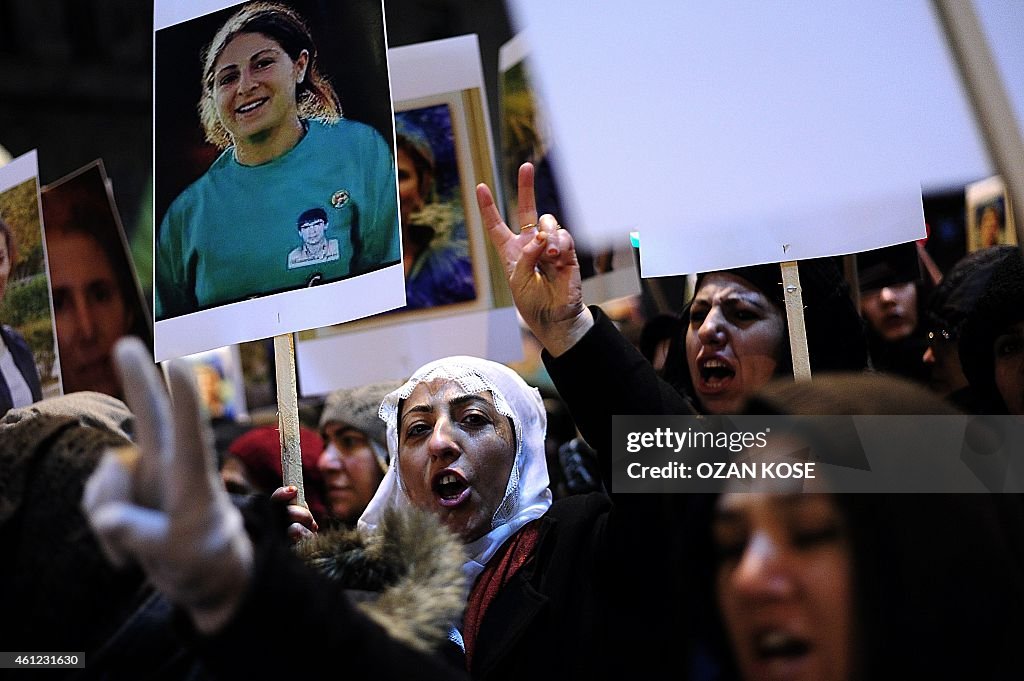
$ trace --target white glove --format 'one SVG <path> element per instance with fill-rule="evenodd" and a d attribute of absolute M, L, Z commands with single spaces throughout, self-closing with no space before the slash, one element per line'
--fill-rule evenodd
<path fill-rule="evenodd" d="M 115 346 L 115 357 L 128 405 L 136 417 L 136 447 L 107 452 L 85 487 L 83 509 L 108 558 L 117 566 L 137 560 L 151 581 L 170 601 L 188 610 L 198 630 L 209 635 L 218 631 L 234 614 L 250 581 L 254 550 L 245 530 L 240 512 L 233 506 L 215 468 L 211 432 L 201 413 L 190 367 L 182 363 L 169 362 L 168 375 L 174 404 L 172 408 L 160 376 L 146 347 L 135 338 L 124 338 Z"/>

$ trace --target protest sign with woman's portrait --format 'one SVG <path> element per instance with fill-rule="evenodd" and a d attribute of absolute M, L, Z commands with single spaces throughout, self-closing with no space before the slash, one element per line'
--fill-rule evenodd
<path fill-rule="evenodd" d="M 398 214 L 390 100 L 380 3 L 356 2 L 337 7 L 308 2 L 254 2 L 218 11 L 156 31 L 156 191 L 155 310 L 158 346 L 161 340 L 161 321 L 371 273 L 399 262 Z M 304 321 L 301 311 L 290 328 L 247 329 L 245 337 L 215 339 L 219 345 L 293 331 L 324 323 L 320 318 Z M 301 307 L 322 311 L 322 306 L 293 296 L 280 304 L 292 312 Z M 337 311 L 332 322 L 344 321 L 345 311 Z M 202 334 L 210 323 L 191 329 Z"/>
<path fill-rule="evenodd" d="M 10 408 L 26 406 L 43 398 L 58 395 L 61 389 L 59 365 L 56 361 L 56 341 L 50 302 L 40 215 L 37 159 L 34 151 L 19 157 L 0 169 L 0 417 Z"/>
<path fill-rule="evenodd" d="M 407 309 L 417 309 L 474 300 L 476 296 L 473 267 L 465 221 L 465 210 L 462 201 L 449 105 L 439 104 L 396 113 L 396 141 L 404 264 L 406 279 Z"/>
<path fill-rule="evenodd" d="M 88 390 L 121 397 L 120 383 L 112 363 L 112 350 L 116 341 L 126 335 L 134 335 L 149 344 L 152 336 L 150 317 L 143 301 L 118 214 L 108 187 L 102 163 L 98 161 L 44 188 L 41 194 L 44 216 L 46 244 L 63 386 L 66 393 Z"/>

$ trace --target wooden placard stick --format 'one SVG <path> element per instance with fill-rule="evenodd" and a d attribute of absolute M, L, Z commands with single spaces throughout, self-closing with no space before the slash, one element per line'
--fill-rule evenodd
<path fill-rule="evenodd" d="M 285 486 L 296 486 L 298 494 L 293 503 L 308 507 L 304 497 L 304 492 L 301 459 L 294 339 L 292 333 L 274 336 L 275 366 L 283 482 Z"/>
<path fill-rule="evenodd" d="M 796 261 L 780 262 L 781 269 L 791 353 L 794 378 L 798 381 L 809 381 L 811 376 L 802 298 L 798 265 Z"/>
<path fill-rule="evenodd" d="M 1012 206 L 1018 243 L 1024 250 L 1024 142 L 999 72 L 995 65 L 988 43 L 973 8 L 973 3 L 968 0 L 932 0 L 954 57 L 984 139 L 988 153 L 1003 181 Z"/>

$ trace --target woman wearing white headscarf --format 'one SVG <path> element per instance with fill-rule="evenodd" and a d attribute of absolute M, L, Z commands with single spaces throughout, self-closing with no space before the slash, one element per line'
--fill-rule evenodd
<path fill-rule="evenodd" d="M 552 502 L 545 457 L 546 415 L 539 392 L 506 366 L 478 358 L 459 356 L 428 363 L 382 402 L 380 416 L 386 423 L 391 462 L 382 484 L 358 523 L 366 532 L 378 527 L 385 511 L 410 507 L 433 512 L 465 543 L 467 558 L 462 568 L 471 585 L 464 614 L 452 637 L 466 652 L 466 666 L 474 678 L 594 678 L 602 675 L 601 655 L 608 610 L 606 539 L 610 501 L 604 494 L 583 495 Z M 549 668 L 538 670 L 537 660 L 548 660 Z"/>
<path fill-rule="evenodd" d="M 551 502 L 543 447 L 546 417 L 538 392 L 505 366 L 465 356 L 429 363 L 384 401 L 380 413 L 386 420 L 391 463 L 384 481 L 362 517 L 364 559 L 374 580 L 395 583 L 379 596 L 374 610 L 353 606 L 342 589 L 360 589 L 335 573 L 352 565 L 320 545 L 306 560 L 331 578 L 327 581 L 298 562 L 285 545 L 281 508 L 253 507 L 243 521 L 216 474 L 190 373 L 173 362 L 170 371 L 172 404 L 145 348 L 123 340 L 116 353 L 127 400 L 138 420 L 137 450 L 107 452 L 87 485 L 82 506 L 104 551 L 115 564 L 138 563 L 158 590 L 188 615 L 203 663 L 228 678 L 302 675 L 340 658 L 347 677 L 461 679 L 465 671 L 442 665 L 429 638 L 432 618 L 451 623 L 452 639 L 465 649 L 465 666 L 476 679 L 605 678 L 615 653 L 607 643 L 611 572 L 607 547 L 613 527 L 630 527 L 625 521 L 610 522 L 611 500 L 598 492 Z M 303 626 L 292 647 L 281 645 L 281 625 L 299 620 Z M 435 515 L 460 544 L 437 539 Z M 397 528 L 406 540 L 394 550 L 386 544 Z M 432 612 L 411 612 L 418 605 Z"/>
<path fill-rule="evenodd" d="M 230 498 L 217 472 L 210 434 L 188 363 L 169 363 L 170 396 L 148 350 L 138 339 L 124 338 L 115 346 L 115 358 L 129 407 L 135 416 L 135 444 L 106 450 L 84 488 L 82 508 L 103 553 L 116 566 L 138 565 L 147 579 L 178 611 L 173 629 L 186 646 L 186 660 L 197 656 L 210 678 L 239 679 L 321 677 L 326 664 L 348 679 L 414 679 L 452 681 L 466 678 L 466 673 L 434 653 L 444 643 L 449 622 L 462 610 L 461 545 L 427 513 L 386 517 L 380 532 L 361 543 L 351 540 L 346 575 L 325 575 L 300 562 L 285 539 L 283 509 L 264 498 L 253 498 L 243 514 Z M 113 668 L 130 675 L 140 659 L 136 648 L 104 661 Z M 352 601 L 349 589 L 379 592 L 375 600 Z M 149 645 L 146 631 L 131 640 Z M 144 627 L 159 630 L 165 618 Z"/>

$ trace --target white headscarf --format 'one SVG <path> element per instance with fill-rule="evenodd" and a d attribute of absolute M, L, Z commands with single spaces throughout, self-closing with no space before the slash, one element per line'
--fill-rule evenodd
<path fill-rule="evenodd" d="M 552 504 L 545 455 L 546 414 L 539 391 L 525 383 L 521 377 L 509 368 L 491 361 L 467 356 L 454 356 L 432 362 L 422 367 L 402 386 L 385 397 L 378 414 L 386 424 L 390 464 L 383 480 L 358 522 L 358 527 L 365 531 L 373 530 L 380 523 L 385 509 L 412 505 L 400 476 L 398 440 L 399 403 L 410 395 L 418 384 L 440 379 L 457 382 L 465 395 L 489 391 L 499 412 L 511 420 L 515 429 L 516 453 L 504 496 L 492 518 L 490 532 L 465 546 L 469 559 L 463 566 L 469 585 L 473 583 L 489 560 L 506 540 L 527 523 L 543 515 Z"/>

